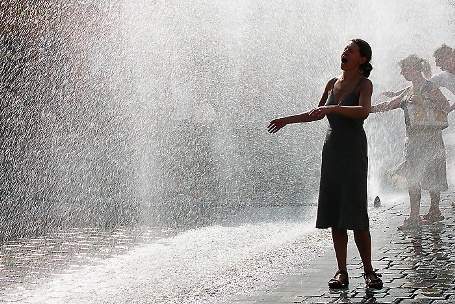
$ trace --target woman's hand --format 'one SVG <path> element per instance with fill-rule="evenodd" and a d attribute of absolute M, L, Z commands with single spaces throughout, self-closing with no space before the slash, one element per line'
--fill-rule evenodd
<path fill-rule="evenodd" d="M 326 115 L 327 114 L 332 113 L 335 107 L 337 107 L 334 105 L 330 105 L 332 106 L 321 106 L 314 109 L 309 112 L 309 114 L 310 116 L 315 118 L 316 119 L 321 119 L 325 117 Z"/>
<path fill-rule="evenodd" d="M 277 132 L 287 124 L 284 118 L 279 118 L 271 121 L 268 126 L 268 132 L 271 133 L 275 133 Z"/>

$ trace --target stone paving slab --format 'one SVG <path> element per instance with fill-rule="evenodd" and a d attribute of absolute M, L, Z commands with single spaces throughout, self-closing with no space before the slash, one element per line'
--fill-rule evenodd
<path fill-rule="evenodd" d="M 373 265 L 382 275 L 385 287 L 381 290 L 370 290 L 366 288 L 362 275 L 362 265 L 351 234 L 348 249 L 348 269 L 350 276 L 350 285 L 348 289 L 335 291 L 328 288 L 327 283 L 336 270 L 336 262 L 334 252 L 329 250 L 300 270 L 298 275 L 285 276 L 278 278 L 273 287 L 267 288 L 252 296 L 248 296 L 237 299 L 233 304 L 272 303 L 276 304 L 283 303 L 379 303 L 389 304 L 426 303 L 430 304 L 449 303 L 455 303 L 455 210 L 449 202 L 455 201 L 455 193 L 442 194 L 441 207 L 445 220 L 431 225 L 425 225 L 419 230 L 402 232 L 396 229 L 408 215 L 409 209 L 407 198 L 394 201 L 383 202 L 383 212 L 379 212 L 376 219 L 372 219 L 371 233 L 373 240 Z M 426 212 L 428 205 L 423 196 L 421 212 Z"/>

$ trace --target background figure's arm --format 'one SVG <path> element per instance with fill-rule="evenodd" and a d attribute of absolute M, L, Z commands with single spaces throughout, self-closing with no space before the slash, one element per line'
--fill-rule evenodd
<path fill-rule="evenodd" d="M 400 90 L 399 90 L 395 92 L 391 91 L 386 91 L 382 93 L 385 96 L 391 98 L 393 98 L 401 95 L 407 88 L 405 88 Z"/>
<path fill-rule="evenodd" d="M 400 95 L 399 95 L 391 100 L 374 105 L 370 108 L 372 113 L 389 111 L 400 107 L 403 98 L 407 92 L 407 90 L 403 90 Z"/>
<path fill-rule="evenodd" d="M 402 100 L 393 99 L 393 100 L 380 103 L 371 107 L 371 113 L 383 112 L 395 109 L 399 107 L 399 103 Z M 399 102 L 397 102 L 398 100 Z"/>

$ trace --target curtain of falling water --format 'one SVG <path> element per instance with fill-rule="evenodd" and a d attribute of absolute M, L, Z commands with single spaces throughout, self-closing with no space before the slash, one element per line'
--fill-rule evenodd
<path fill-rule="evenodd" d="M 282 3 L 240 0 L 228 2 L 218 1 L 61 1 L 3 1 L 1 31 L 2 54 L 1 95 L 1 192 L 5 214 L 40 214 L 37 226 L 52 225 L 51 221 L 77 222 L 77 219 L 105 217 L 103 224 L 114 224 L 134 214 L 138 205 L 164 208 L 158 212 L 174 213 L 187 204 L 182 216 L 197 203 L 309 203 L 317 193 L 321 147 L 326 126 L 324 122 L 288 127 L 275 137 L 265 133 L 267 121 L 277 116 L 298 113 L 316 105 L 326 81 L 339 73 L 337 58 L 347 40 L 354 37 L 364 38 L 372 44 L 374 69 L 371 78 L 375 86 L 374 102 L 381 99 L 380 92 L 405 85 L 394 63 L 408 53 L 416 53 L 429 59 L 435 47 L 442 43 L 454 45 L 452 32 L 454 5 L 442 0 L 430 6 L 425 2 L 420 3 L 421 8 L 407 9 L 411 2 L 370 2 L 366 3 L 322 1 L 314 3 L 286 1 Z M 366 125 L 370 140 L 370 181 L 376 191 L 388 186 L 387 172 L 399 159 L 404 135 L 399 113 L 370 117 Z M 384 139 L 391 125 L 396 132 Z"/>

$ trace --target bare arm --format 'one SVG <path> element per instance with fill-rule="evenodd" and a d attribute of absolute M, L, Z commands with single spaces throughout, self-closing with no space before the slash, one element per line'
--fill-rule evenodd
<path fill-rule="evenodd" d="M 402 94 L 406 89 L 406 88 L 400 90 L 395 92 L 391 91 L 386 91 L 382 93 L 385 96 L 391 98 L 396 97 Z"/>
<path fill-rule="evenodd" d="M 380 103 L 381 104 L 374 105 L 370 108 L 372 113 L 389 111 L 400 107 L 401 105 L 402 100 L 404 96 L 407 92 L 409 90 L 403 90 L 405 91 L 401 91 L 401 94 L 394 98 L 388 101 Z"/>
<path fill-rule="evenodd" d="M 288 116 L 272 120 L 268 126 L 268 133 L 275 133 L 288 124 L 308 122 L 314 121 L 322 119 L 324 116 L 311 115 L 314 110 L 312 110 L 296 115 Z M 333 80 L 330 80 L 326 85 L 324 92 L 319 102 L 318 106 L 324 105 L 327 99 L 329 90 L 330 90 Z"/>
<path fill-rule="evenodd" d="M 321 118 L 330 113 L 334 113 L 345 116 L 361 119 L 366 119 L 370 113 L 371 107 L 371 99 L 373 88 L 371 81 L 364 81 L 360 87 L 359 102 L 359 106 L 344 106 L 340 105 L 320 106 L 312 111 L 311 111 L 310 115 Z"/>
<path fill-rule="evenodd" d="M 298 123 L 309 122 L 321 119 L 324 117 L 317 118 L 319 117 L 314 117 L 310 115 L 311 111 L 309 111 L 296 115 L 288 116 L 280 118 L 275 119 L 270 122 L 268 126 L 268 132 L 271 133 L 275 133 L 288 124 Z"/>

